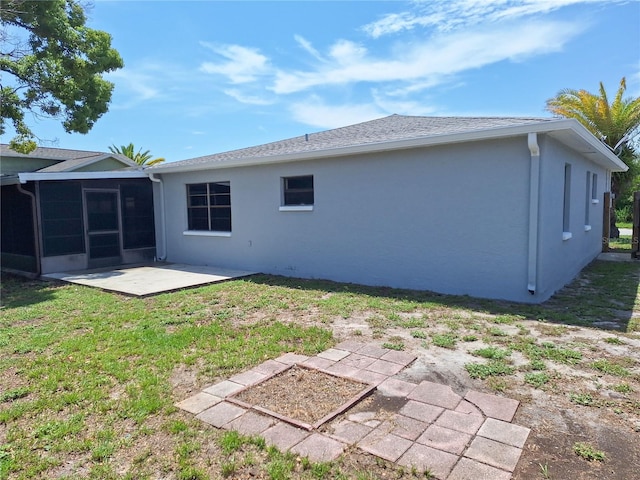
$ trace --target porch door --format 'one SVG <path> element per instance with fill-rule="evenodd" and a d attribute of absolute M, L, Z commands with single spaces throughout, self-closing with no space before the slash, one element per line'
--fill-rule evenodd
<path fill-rule="evenodd" d="M 90 268 L 121 264 L 121 239 L 119 205 L 119 190 L 85 190 L 86 240 L 87 240 Z"/>

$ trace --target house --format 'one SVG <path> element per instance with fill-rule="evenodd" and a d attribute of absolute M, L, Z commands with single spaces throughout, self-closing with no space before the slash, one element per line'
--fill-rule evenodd
<path fill-rule="evenodd" d="M 155 247 L 152 186 L 148 176 L 131 160 L 119 154 L 40 147 L 28 155 L 15 152 L 4 144 L 0 146 L 1 237 L 0 242 L 0 261 L 2 268 L 31 273 L 35 275 L 139 262 L 154 259 Z"/>
<path fill-rule="evenodd" d="M 535 303 L 542 302 L 567 283 L 600 252 L 603 223 L 603 193 L 610 188 L 611 173 L 627 168 L 607 147 L 573 119 L 535 118 L 468 118 L 394 116 L 243 149 L 151 167 L 145 170 L 153 181 L 159 258 L 174 262 L 259 271 L 272 274 L 422 290 Z"/>

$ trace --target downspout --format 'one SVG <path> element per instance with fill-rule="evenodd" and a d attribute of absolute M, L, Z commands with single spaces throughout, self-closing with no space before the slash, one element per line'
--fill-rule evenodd
<path fill-rule="evenodd" d="M 153 182 L 159 183 L 160 191 L 160 208 L 162 240 L 162 255 L 160 255 L 157 248 L 156 257 L 158 261 L 164 261 L 167 256 L 167 245 L 166 222 L 165 208 L 164 191 L 164 185 L 162 179 L 155 177 L 153 173 L 149 173 L 149 179 Z"/>
<path fill-rule="evenodd" d="M 36 197 L 34 193 L 28 191 L 23 189 L 21 184 L 19 182 L 16 186 L 19 192 L 28 196 L 31 198 L 32 208 L 32 217 L 34 236 L 34 241 L 36 261 L 36 275 L 38 278 L 41 274 L 41 265 L 40 250 L 39 233 L 37 217 L 37 206 Z"/>
<path fill-rule="evenodd" d="M 527 289 L 532 296 L 536 293 L 537 283 L 538 241 L 539 194 L 540 158 L 540 152 L 536 133 L 528 133 L 528 147 L 531 155 L 530 170 L 530 187 L 529 210 L 529 227 L 528 250 L 528 282 Z"/>

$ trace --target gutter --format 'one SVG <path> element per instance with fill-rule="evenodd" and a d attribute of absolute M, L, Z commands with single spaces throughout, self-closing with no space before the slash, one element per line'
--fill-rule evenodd
<path fill-rule="evenodd" d="M 537 286 L 538 241 L 539 206 L 540 160 L 540 150 L 537 141 L 537 133 L 528 133 L 528 147 L 531 155 L 530 170 L 529 220 L 528 257 L 528 280 L 527 289 L 531 295 L 535 295 Z"/>
<path fill-rule="evenodd" d="M 40 238 L 38 226 L 37 215 L 37 206 L 36 197 L 34 193 L 28 191 L 23 189 L 22 185 L 19 182 L 16 186 L 19 192 L 28 196 L 31 198 L 32 208 L 32 217 L 34 236 L 34 241 L 36 261 L 36 277 L 39 277 L 41 274 L 41 268 L 40 245 L 39 238 Z"/>
<path fill-rule="evenodd" d="M 151 181 L 159 184 L 160 190 L 160 209 L 161 223 L 162 251 L 162 255 L 158 255 L 158 250 L 156 247 L 156 259 L 159 261 L 164 261 L 167 256 L 167 245 L 166 222 L 165 204 L 164 195 L 164 184 L 162 179 L 154 177 L 154 173 L 148 173 L 148 177 Z"/>

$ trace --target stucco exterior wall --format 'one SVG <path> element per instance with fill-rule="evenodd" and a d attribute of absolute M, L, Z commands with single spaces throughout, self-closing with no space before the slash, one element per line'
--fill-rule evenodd
<path fill-rule="evenodd" d="M 529 178 L 530 158 L 526 137 L 470 143 L 353 157 L 162 175 L 164 183 L 167 226 L 167 261 L 222 266 L 304 278 L 321 278 L 372 285 L 380 285 L 530 302 L 539 300 L 527 292 L 527 262 Z M 183 235 L 187 225 L 186 184 L 229 180 L 231 186 L 232 232 L 229 237 Z M 281 176 L 314 175 L 315 204 L 312 212 L 279 212 L 281 201 Z"/>
<path fill-rule="evenodd" d="M 540 209 L 538 294 L 542 300 L 549 298 L 556 291 L 571 280 L 602 251 L 603 215 L 603 195 L 607 188 L 606 182 L 607 174 L 606 170 L 551 138 L 543 137 L 541 143 L 541 154 Z M 571 164 L 570 200 L 569 209 L 569 231 L 571 238 L 563 240 L 564 184 L 565 164 Z M 586 172 L 597 175 L 596 197 L 597 203 L 591 202 L 591 192 L 587 193 Z M 585 229 L 586 220 L 585 209 L 589 209 L 589 228 Z"/>

